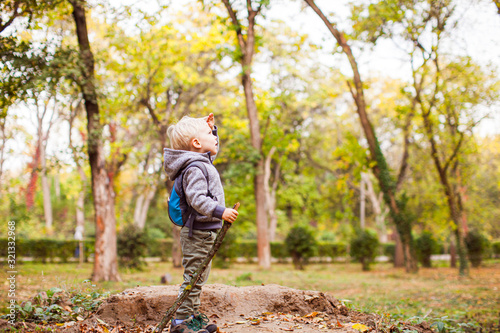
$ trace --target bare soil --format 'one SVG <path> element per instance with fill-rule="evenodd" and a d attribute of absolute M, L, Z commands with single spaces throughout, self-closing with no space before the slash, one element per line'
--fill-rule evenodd
<path fill-rule="evenodd" d="M 384 319 L 375 314 L 367 314 L 350 309 L 331 296 L 317 291 L 303 291 L 277 285 L 270 285 L 243 287 L 236 287 L 219 284 L 204 285 L 201 300 L 201 310 L 218 326 L 221 333 L 262 332 L 343 332 L 380 332 L 383 327 L 386 332 L 397 332 L 406 329 L 422 332 L 433 332 L 425 322 L 417 326 L 402 324 L 393 329 L 384 326 Z M 178 294 L 178 286 L 154 286 L 129 289 L 110 297 L 102 304 L 94 315 L 84 321 L 67 323 L 51 328 L 61 332 L 152 332 L 154 328 L 161 320 L 165 313 L 175 300 Z M 6 322 L 0 322 L 0 331 L 6 328 Z M 17 323 L 17 328 L 22 330 L 22 323 Z"/>

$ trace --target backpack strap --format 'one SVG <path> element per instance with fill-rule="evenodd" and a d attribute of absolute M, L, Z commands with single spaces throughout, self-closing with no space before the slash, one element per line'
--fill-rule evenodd
<path fill-rule="evenodd" d="M 185 224 L 185 226 L 189 228 L 189 237 L 192 237 L 193 231 L 194 221 L 197 213 L 193 207 L 188 204 L 185 194 L 183 180 L 184 173 L 191 167 L 195 167 L 199 168 L 202 172 L 206 180 L 207 184 L 207 196 L 213 199 L 215 197 L 211 193 L 209 189 L 209 178 L 207 169 L 203 162 L 199 161 L 196 161 L 189 164 L 182 170 L 181 175 L 181 182 L 182 180 L 181 186 L 184 193 L 184 198 L 186 199 L 186 203 L 188 207 L 187 214 L 188 214 L 188 218 Z"/>

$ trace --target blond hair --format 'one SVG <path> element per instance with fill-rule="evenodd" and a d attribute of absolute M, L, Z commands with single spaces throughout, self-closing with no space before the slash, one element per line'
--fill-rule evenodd
<path fill-rule="evenodd" d="M 178 150 L 185 150 L 189 151 L 191 147 L 191 141 L 200 133 L 207 129 L 208 124 L 204 118 L 193 118 L 188 116 L 184 116 L 178 123 L 170 126 L 167 130 L 167 134 L 170 140 L 172 148 Z"/>

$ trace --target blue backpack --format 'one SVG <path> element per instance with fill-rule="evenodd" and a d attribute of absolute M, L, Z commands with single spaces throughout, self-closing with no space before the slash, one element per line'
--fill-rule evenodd
<path fill-rule="evenodd" d="M 213 196 L 210 192 L 209 187 L 209 176 L 206 167 L 203 162 L 196 161 L 189 164 L 182 170 L 180 175 L 175 179 L 173 187 L 168 200 L 168 212 L 170 220 L 176 225 L 181 227 L 186 226 L 192 230 L 193 224 L 197 213 L 187 202 L 183 187 L 183 176 L 188 169 L 192 167 L 198 167 L 203 173 L 207 182 L 207 196 L 213 198 Z"/>

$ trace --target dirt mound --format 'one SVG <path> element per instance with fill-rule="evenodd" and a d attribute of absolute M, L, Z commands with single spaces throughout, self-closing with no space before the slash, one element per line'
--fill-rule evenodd
<path fill-rule="evenodd" d="M 400 332 L 406 329 L 419 332 L 433 332 L 426 323 L 415 326 L 404 324 L 391 327 L 387 320 L 375 314 L 362 313 L 348 308 L 332 296 L 316 291 L 303 291 L 276 285 L 241 287 L 235 287 L 218 284 L 204 285 L 201 300 L 201 310 L 214 322 L 218 325 L 220 333 L 267 332 L 293 331 L 306 333 L 319 332 Z M 128 289 L 105 300 L 94 315 L 83 321 L 46 326 L 47 331 L 54 331 L 70 333 L 85 332 L 152 332 L 170 306 L 174 303 L 178 294 L 178 286 L 153 286 Z M 33 332 L 31 327 L 18 323 L 16 332 Z M 0 331 L 10 331 L 14 328 L 6 329 L 6 323 L 0 322 Z"/>
<path fill-rule="evenodd" d="M 341 307 L 341 303 L 332 297 L 316 291 L 301 291 L 276 285 L 241 287 L 235 287 L 218 284 L 204 286 L 201 298 L 202 307 L 201 311 L 210 316 L 218 316 L 231 320 L 247 317 L 257 316 L 267 312 L 274 313 L 292 313 L 300 315 L 306 315 L 315 311 L 323 312 L 329 314 L 334 314 L 336 309 Z M 100 307 L 97 313 L 99 318 L 110 324 L 123 324 L 133 321 L 139 324 L 154 324 L 159 322 L 164 314 L 175 300 L 178 293 L 178 286 L 154 286 L 152 287 L 140 287 L 126 290 L 119 294 L 112 296 L 104 303 Z"/>
<path fill-rule="evenodd" d="M 207 314 L 219 327 L 221 332 L 276 332 L 285 331 L 308 332 L 355 332 L 375 330 L 379 329 L 382 320 L 378 315 L 362 313 L 347 308 L 334 298 L 329 295 L 316 291 L 307 291 L 297 290 L 277 285 L 273 285 L 242 287 L 235 287 L 218 284 L 204 286 L 201 298 L 202 307 L 201 311 Z M 178 286 L 154 286 L 129 289 L 107 299 L 99 308 L 94 318 L 86 321 L 86 327 L 93 326 L 92 321 L 97 325 L 105 323 L 109 327 L 142 328 L 149 331 L 160 321 L 167 310 L 175 300 L 178 294 Z M 426 324 L 413 327 L 408 325 L 404 328 L 412 329 L 421 332 L 432 332 Z"/>

